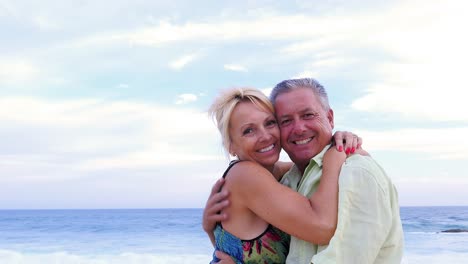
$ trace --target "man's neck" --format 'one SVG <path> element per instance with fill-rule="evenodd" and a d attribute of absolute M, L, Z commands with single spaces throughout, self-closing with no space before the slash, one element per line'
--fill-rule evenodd
<path fill-rule="evenodd" d="M 296 164 L 296 165 L 301 173 L 301 178 L 304 174 L 305 170 L 307 167 L 309 163 L 302 165 L 300 165 Z"/>
<path fill-rule="evenodd" d="M 331 145 L 327 145 L 327 146 L 314 156 L 309 159 L 304 161 L 305 162 L 294 162 L 297 167 L 301 173 L 301 177 L 303 176 L 306 169 L 309 165 L 311 160 L 315 158 L 318 154 L 319 156 L 324 150 L 329 148 L 330 146 Z"/>

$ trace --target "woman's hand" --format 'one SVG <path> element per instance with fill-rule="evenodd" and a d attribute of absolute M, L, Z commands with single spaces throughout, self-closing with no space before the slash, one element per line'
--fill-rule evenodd
<path fill-rule="evenodd" d="M 340 151 L 333 147 L 330 147 L 326 152 L 323 158 L 323 168 L 331 169 L 334 168 L 336 169 L 341 168 L 342 165 L 345 161 L 347 157 L 347 153 Z"/>
<path fill-rule="evenodd" d="M 345 131 L 336 131 L 334 135 L 333 136 L 333 140 L 336 146 L 336 149 L 340 152 L 344 150 L 347 155 L 349 154 L 353 154 L 356 150 L 356 149 L 360 149 L 362 144 L 362 138 L 358 137 L 358 136 L 351 132 Z"/>

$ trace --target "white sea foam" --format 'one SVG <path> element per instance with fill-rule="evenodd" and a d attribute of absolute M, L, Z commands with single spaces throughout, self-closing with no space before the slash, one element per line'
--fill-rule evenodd
<path fill-rule="evenodd" d="M 27 254 L 15 251 L 0 249 L 0 258 L 2 264 L 177 264 L 185 263 L 196 264 L 208 264 L 212 257 L 208 255 L 184 254 L 177 255 L 163 254 L 150 254 L 128 253 L 123 253 L 115 255 L 78 255 L 65 252 Z M 430 264 L 443 263 L 460 264 L 465 263 L 468 258 L 468 253 L 458 253 L 441 251 L 440 253 L 430 254 L 417 254 L 411 253 L 404 256 L 402 264 Z"/>
<path fill-rule="evenodd" d="M 211 256 L 207 255 L 185 255 L 183 254 L 177 255 L 126 253 L 123 253 L 115 255 L 97 255 L 89 256 L 72 254 L 65 252 L 44 253 L 32 254 L 27 254 L 15 251 L 5 250 L 0 250 L 0 259 L 2 264 L 173 264 L 187 263 L 194 264 L 206 264 L 211 260 Z"/>
<path fill-rule="evenodd" d="M 402 264 L 436 264 L 443 263 L 458 264 L 462 264 L 467 263 L 468 253 L 463 253 L 445 252 L 441 249 L 439 253 L 431 254 L 416 254 L 412 253 L 410 254 L 406 254 L 403 259 Z"/>

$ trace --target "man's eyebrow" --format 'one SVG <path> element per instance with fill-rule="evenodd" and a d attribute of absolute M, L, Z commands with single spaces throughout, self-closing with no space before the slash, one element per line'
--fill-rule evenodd
<path fill-rule="evenodd" d="M 291 114 L 283 114 L 285 115 L 277 116 L 278 120 L 279 119 L 286 117 L 291 116 Z"/>

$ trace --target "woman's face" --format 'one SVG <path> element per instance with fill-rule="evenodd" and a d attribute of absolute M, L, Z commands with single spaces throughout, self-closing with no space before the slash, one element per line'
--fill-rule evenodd
<path fill-rule="evenodd" d="M 278 161 L 281 148 L 280 143 L 280 131 L 273 113 L 258 107 L 249 101 L 244 102 L 240 102 L 234 109 L 231 115 L 229 130 L 231 141 L 230 153 L 237 155 L 240 160 L 248 160 L 256 162 L 265 167 L 273 166 Z"/>

